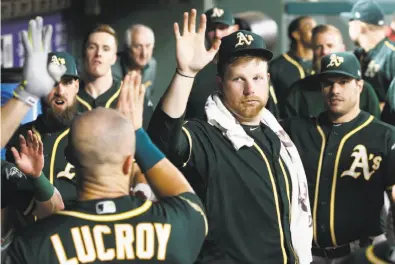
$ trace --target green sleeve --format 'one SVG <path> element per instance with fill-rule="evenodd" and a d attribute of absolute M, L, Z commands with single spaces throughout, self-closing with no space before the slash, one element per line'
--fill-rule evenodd
<path fill-rule="evenodd" d="M 196 260 L 203 244 L 205 238 L 208 232 L 208 224 L 206 214 L 200 200 L 196 194 L 187 192 L 177 196 L 166 198 L 161 203 L 166 210 L 166 214 L 167 222 L 172 225 L 170 239 L 168 243 L 168 255 L 176 256 L 177 258 L 172 261 L 179 263 L 194 263 Z"/>
<path fill-rule="evenodd" d="M 380 119 L 381 111 L 380 112 L 379 100 L 377 94 L 374 90 L 370 83 L 369 83 L 365 81 L 364 84 L 363 89 L 360 96 L 360 108 L 363 110 L 368 112 L 378 119 Z"/>

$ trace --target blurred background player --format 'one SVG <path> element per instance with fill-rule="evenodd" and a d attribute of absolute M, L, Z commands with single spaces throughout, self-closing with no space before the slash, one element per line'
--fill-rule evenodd
<path fill-rule="evenodd" d="M 312 45 L 312 29 L 316 26 L 316 22 L 311 16 L 303 16 L 295 19 L 288 25 L 288 37 L 291 42 L 289 51 L 274 59 L 269 65 L 270 78 L 277 97 L 280 116 L 283 117 L 285 109 L 285 103 L 291 84 L 300 79 L 304 78 L 312 73 L 312 60 L 313 56 Z"/>
<path fill-rule="evenodd" d="M 314 74 L 303 79 L 297 81 L 291 85 L 287 99 L 285 109 L 285 117 L 299 116 L 306 117 L 317 117 L 321 112 L 325 111 L 325 101 L 322 92 L 321 85 L 316 75 L 321 72 L 321 59 L 328 54 L 335 52 L 341 52 L 345 51 L 345 45 L 340 30 L 332 25 L 319 25 L 313 29 L 312 37 L 313 49 L 313 69 L 316 74 Z M 368 82 L 363 82 L 363 89 L 360 95 L 360 108 L 370 113 L 380 120 L 380 110 L 378 98 L 373 88 Z"/>

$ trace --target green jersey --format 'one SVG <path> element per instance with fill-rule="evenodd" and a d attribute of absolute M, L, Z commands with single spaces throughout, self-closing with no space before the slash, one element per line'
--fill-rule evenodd
<path fill-rule="evenodd" d="M 13 263 L 36 263 L 40 264 L 77 263 L 193 263 L 196 259 L 208 230 L 206 218 L 201 202 L 195 194 L 189 193 L 184 193 L 177 196 L 166 198 L 156 203 L 145 201 L 135 197 L 125 196 L 113 199 L 107 199 L 84 201 L 80 201 L 68 209 L 56 213 L 49 217 L 39 221 L 29 228 L 18 231 L 6 254 L 5 261 Z"/>
<path fill-rule="evenodd" d="M 113 83 L 111 87 L 105 92 L 98 97 L 94 98 L 88 93 L 84 89 L 85 85 L 82 81 L 80 84 L 80 88 L 77 97 L 77 101 L 79 102 L 78 111 L 81 113 L 91 110 L 98 107 L 112 108 L 116 108 L 118 100 L 119 95 L 121 90 L 122 81 L 116 78 L 113 78 Z M 144 104 L 143 121 L 143 127 L 147 129 L 151 116 L 153 112 L 153 105 L 151 101 L 145 96 Z"/>
<path fill-rule="evenodd" d="M 44 115 L 39 115 L 35 121 L 22 125 L 13 136 L 6 147 L 6 160 L 10 162 L 14 163 L 14 159 L 11 151 L 11 147 L 14 146 L 19 150 L 19 135 L 21 134 L 27 138 L 27 131 L 30 130 L 40 138 L 43 143 L 44 161 L 45 159 L 44 167 L 42 171 L 49 180 L 59 191 L 62 197 L 63 201 L 67 202 L 75 200 L 77 195 L 75 181 L 75 170 L 73 165 L 66 160 L 64 150 L 68 143 L 68 138 L 69 128 L 65 126 L 61 126 L 52 121 L 47 120 Z M 31 200 L 26 199 L 22 200 L 22 198 L 29 198 L 27 195 L 19 199 L 19 211 L 26 214 L 24 216 L 28 217 L 31 210 L 32 210 L 33 200 L 30 195 Z M 31 216 L 27 219 L 31 220 Z"/>
<path fill-rule="evenodd" d="M 329 121 L 327 113 L 322 113 L 316 118 L 291 118 L 284 121 L 284 128 L 292 139 L 298 150 L 304 166 L 309 187 L 309 192 L 311 207 L 313 213 L 314 245 L 321 248 L 342 246 L 353 241 L 376 236 L 382 233 L 380 225 L 380 212 L 384 203 L 383 193 L 395 184 L 394 172 L 395 158 L 395 127 L 391 126 L 376 119 L 362 110 L 352 121 L 340 124 L 334 124 Z"/>
<path fill-rule="evenodd" d="M 366 53 L 360 49 L 356 50 L 355 53 L 357 57 L 360 61 L 362 69 L 362 78 L 372 84 L 379 98 L 380 102 L 384 102 L 391 82 L 395 76 L 395 48 L 394 44 L 386 38 L 380 42 L 372 49 Z"/>
<path fill-rule="evenodd" d="M 313 73 L 312 66 L 312 61 L 308 60 L 304 60 L 296 56 L 294 52 L 288 51 L 290 52 L 285 53 L 273 60 L 269 63 L 269 67 L 270 79 L 273 85 L 275 92 L 277 96 L 279 109 L 281 117 L 284 117 L 285 111 L 285 104 L 288 93 L 290 88 L 292 84 L 298 80 L 303 79 Z"/>
<path fill-rule="evenodd" d="M 255 144 L 250 147 L 244 146 L 237 151 L 230 141 L 226 139 L 220 130 L 201 119 L 193 119 L 184 123 L 184 118 L 173 119 L 161 110 L 159 105 L 152 118 L 149 130 L 150 137 L 175 165 L 179 166 L 203 202 L 207 211 L 210 230 L 207 239 L 204 244 L 198 262 L 203 263 L 292 263 L 297 262 L 298 258 L 293 249 L 290 228 L 290 200 L 292 196 L 292 184 L 289 172 L 280 155 L 280 139 L 270 128 L 263 124 L 259 126 L 242 126 L 246 133 L 255 140 Z"/>

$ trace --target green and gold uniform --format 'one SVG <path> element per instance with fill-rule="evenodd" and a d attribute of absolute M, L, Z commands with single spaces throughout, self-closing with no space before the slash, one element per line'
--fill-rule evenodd
<path fill-rule="evenodd" d="M 366 112 L 361 111 L 358 116 L 349 122 L 334 125 L 328 118 L 326 111 L 315 118 L 303 118 L 295 117 L 284 121 L 284 127 L 299 151 L 305 170 L 309 187 L 310 202 L 313 214 L 314 237 L 313 248 L 313 255 L 331 258 L 339 258 L 350 253 L 349 243 L 358 240 L 369 242 L 369 237 L 373 237 L 382 233 L 380 226 L 380 212 L 384 204 L 383 192 L 391 188 L 395 183 L 394 173 L 395 167 L 395 127 L 391 126 L 376 119 Z"/>
<path fill-rule="evenodd" d="M 270 79 L 271 81 L 278 100 L 278 104 L 281 117 L 284 117 L 285 111 L 285 104 L 288 93 L 290 88 L 292 84 L 298 80 L 303 79 L 313 73 L 311 60 L 303 60 L 297 56 L 296 56 L 294 52 L 290 51 L 283 54 L 270 62 L 269 67 Z"/>
<path fill-rule="evenodd" d="M 395 45 L 389 39 L 385 38 L 372 49 L 366 53 L 360 49 L 356 49 L 355 54 L 361 63 L 362 71 L 362 78 L 367 81 L 372 85 L 376 92 L 379 98 L 379 102 L 384 102 L 391 82 L 395 76 Z"/>
<path fill-rule="evenodd" d="M 54 264 L 61 263 L 178 263 L 191 263 L 195 261 L 208 230 L 206 217 L 199 199 L 194 193 L 184 193 L 177 196 L 166 198 L 157 203 L 153 203 L 149 200 L 145 201 L 135 197 L 126 196 L 110 199 L 79 201 L 68 209 L 56 213 L 49 217 L 39 221 L 29 228 L 18 231 L 6 254 L 5 262 L 18 263 L 34 263 L 43 264 L 50 263 Z"/>
<path fill-rule="evenodd" d="M 88 93 L 84 90 L 85 84 L 81 82 L 79 91 L 77 97 L 77 101 L 79 102 L 78 111 L 81 113 L 91 110 L 98 107 L 112 108 L 116 108 L 116 107 L 121 89 L 122 81 L 116 78 L 113 78 L 113 83 L 111 87 L 105 92 L 96 98 L 94 98 Z M 143 127 L 148 129 L 148 125 L 153 112 L 153 106 L 151 102 L 146 97 L 144 102 L 143 123 Z"/>
<path fill-rule="evenodd" d="M 22 134 L 25 138 L 27 135 L 27 131 L 30 130 L 40 138 L 43 143 L 44 151 L 44 167 L 42 171 L 50 181 L 59 191 L 64 202 L 75 200 L 77 195 L 76 191 L 74 166 L 67 161 L 65 157 L 64 150 L 68 143 L 68 138 L 69 128 L 63 125 L 56 124 L 55 122 L 47 120 L 43 114 L 38 116 L 36 120 L 32 122 L 23 125 L 18 129 L 9 142 L 6 147 L 6 160 L 14 163 L 14 159 L 11 151 L 11 147 L 14 146 L 19 150 L 19 135 Z M 32 221 L 32 217 L 30 214 L 33 209 L 33 200 L 30 196 L 31 200 L 24 200 L 21 198 L 19 210 L 27 218 Z"/>
<path fill-rule="evenodd" d="M 298 116 L 307 117 L 315 117 L 325 110 L 324 95 L 323 97 L 320 81 L 313 75 L 302 80 L 298 80 L 291 86 L 289 94 L 287 98 L 285 110 L 285 116 L 288 117 Z M 380 107 L 378 98 L 372 86 L 368 82 L 364 82 L 363 90 L 360 95 L 360 108 L 370 113 L 380 120 Z"/>
<path fill-rule="evenodd" d="M 298 259 L 293 250 L 290 229 L 290 202 L 292 186 L 288 170 L 280 156 L 280 140 L 272 130 L 263 124 L 259 126 L 243 126 L 245 132 L 255 140 L 255 144 L 251 147 L 243 147 L 236 151 L 230 141 L 224 137 L 221 131 L 202 119 L 192 119 L 184 124 L 184 117 L 173 119 L 163 112 L 159 103 L 152 118 L 148 132 L 155 143 L 175 165 L 179 166 L 203 202 L 207 213 L 210 230 L 199 257 L 198 262 L 205 263 L 296 263 Z"/>

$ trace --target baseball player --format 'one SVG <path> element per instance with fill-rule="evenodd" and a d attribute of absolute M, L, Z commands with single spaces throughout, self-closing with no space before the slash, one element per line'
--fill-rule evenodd
<path fill-rule="evenodd" d="M 69 54 L 65 52 L 56 52 L 48 54 L 48 61 L 65 66 L 67 70 L 62 77 L 61 81 L 53 88 L 47 98 L 42 99 L 43 107 L 43 113 L 34 121 L 21 126 L 7 145 L 7 152 L 6 154 L 7 160 L 13 162 L 13 157 L 10 150 L 12 146 L 18 146 L 19 134 L 26 135 L 30 129 L 40 138 L 44 145 L 44 157 L 49 161 L 45 165 L 43 171 L 52 183 L 56 183 L 60 178 L 64 178 L 70 181 L 73 179 L 74 175 L 73 167 L 65 160 L 63 155 L 64 149 L 67 144 L 67 139 L 68 129 L 77 112 L 77 107 L 76 96 L 79 89 L 79 78 L 74 58 Z M 61 192 L 67 201 L 66 193 Z M 70 198 L 75 198 L 75 195 L 70 194 Z M 65 185 L 66 190 L 68 185 Z"/>
<path fill-rule="evenodd" d="M 142 112 L 144 97 L 144 89 L 137 82 L 134 90 L 130 92 L 134 111 L 132 115 L 141 114 L 140 118 L 131 120 L 115 110 L 100 108 L 87 112 L 76 118 L 70 129 L 69 144 L 66 153 L 72 160 L 79 174 L 78 197 L 76 204 L 45 219 L 39 221 L 29 228 L 19 232 L 7 251 L 5 261 L 13 263 L 160 263 L 194 263 L 208 230 L 206 217 L 201 202 L 183 176 L 152 143 L 142 127 Z M 129 196 L 129 186 L 134 157 L 160 198 L 159 202 L 154 205 L 151 201 Z M 136 136 L 130 134 L 136 129 Z M 137 104 L 141 110 L 136 110 Z M 112 128 L 117 128 L 116 133 Z"/>
<path fill-rule="evenodd" d="M 306 263 L 311 261 L 311 243 L 312 229 L 309 217 L 310 210 L 307 193 L 302 192 L 302 184 L 293 182 L 298 179 L 307 186 L 302 173 L 296 169 L 302 168 L 301 162 L 297 165 L 289 162 L 297 160 L 288 160 L 283 148 L 294 148 L 293 154 L 298 153 L 290 141 L 284 142 L 283 131 L 274 116 L 264 108 L 269 94 L 269 75 L 267 71 L 268 62 L 272 57 L 272 52 L 267 49 L 263 38 L 256 34 L 243 30 L 237 31 L 215 42 L 208 51 L 204 44 L 206 15 L 202 15 L 196 31 L 196 10 L 192 9 L 190 13 L 184 12 L 183 27 L 175 23 L 174 30 L 176 41 L 177 68 L 170 85 L 156 109 L 150 123 L 149 133 L 160 148 L 166 152 L 175 165 L 184 169 L 185 174 L 197 193 L 204 201 L 208 214 L 210 231 L 198 261 L 202 263 L 290 263 L 298 262 Z M 184 113 L 195 77 L 199 71 L 212 61 L 218 50 L 217 76 L 218 93 L 211 94 L 206 103 L 206 117 L 185 122 Z M 260 121 L 266 116 L 271 118 L 269 125 Z M 296 223 L 291 224 L 289 218 L 291 211 Z M 278 124 L 277 133 L 274 132 L 274 123 Z M 179 29 L 184 28 L 181 36 Z"/>
<path fill-rule="evenodd" d="M 375 1 L 369 0 L 360 0 L 354 4 L 350 13 L 343 14 L 350 19 L 349 24 L 349 31 L 350 37 L 360 48 L 354 51 L 360 61 L 362 69 L 362 78 L 372 84 L 378 96 L 381 103 L 381 109 L 383 108 L 389 86 L 392 80 L 395 76 L 395 45 L 386 36 L 386 28 L 384 24 L 384 15 L 380 7 Z"/>
<path fill-rule="evenodd" d="M 321 73 L 316 77 L 320 80 L 327 110 L 315 118 L 292 118 L 284 121 L 284 127 L 296 145 L 304 165 L 309 185 L 309 194 L 313 216 L 314 236 L 312 252 L 313 256 L 313 262 L 324 263 L 333 263 L 357 249 L 369 245 L 374 237 L 381 234 L 380 223 L 380 212 L 383 206 L 383 192 L 391 189 L 395 182 L 394 174 L 395 156 L 395 128 L 378 120 L 368 113 L 360 110 L 359 105 L 360 94 L 363 86 L 360 65 L 353 53 L 343 52 L 338 52 L 324 56 L 321 61 Z"/>
<path fill-rule="evenodd" d="M 215 57 L 212 62 L 204 67 L 195 77 L 193 87 L 187 104 L 185 117 L 186 119 L 201 118 L 205 116 L 205 112 L 204 112 L 206 100 L 213 92 L 217 91 L 216 79 L 217 67 L 217 61 Z M 207 26 L 205 35 L 206 43 L 211 46 L 216 41 L 238 30 L 239 28 L 232 13 L 227 9 L 223 9 L 219 7 L 215 7 L 208 9 L 205 13 L 207 20 Z M 277 98 L 272 85 L 270 88 L 270 94 L 266 108 L 270 110 L 276 117 L 279 117 L 279 111 L 277 105 Z"/>
<path fill-rule="evenodd" d="M 64 150 L 67 144 L 67 136 L 69 131 L 69 127 L 77 112 L 77 106 L 76 97 L 79 87 L 79 79 L 74 58 L 66 52 L 55 52 L 47 55 L 48 64 L 63 65 L 66 69 L 59 83 L 56 84 L 46 98 L 42 98 L 43 112 L 36 120 L 21 126 L 16 132 L 6 146 L 6 160 L 10 162 L 15 163 L 11 148 L 16 147 L 19 151 L 19 135 L 27 136 L 30 130 L 42 141 L 44 148 L 44 155 L 45 163 L 42 171 L 49 180 L 59 191 L 65 203 L 76 199 L 75 174 L 74 167 L 70 162 L 65 159 Z M 24 208 L 21 212 L 26 222 L 33 222 L 32 208 L 30 206 L 30 201 L 25 201 Z M 20 217 L 14 223 L 19 224 Z M 18 209 L 23 209 L 22 204 Z"/>
<path fill-rule="evenodd" d="M 325 110 L 324 99 L 321 90 L 321 84 L 313 74 L 292 84 L 290 89 L 285 108 L 285 116 L 288 117 L 296 116 L 315 117 Z M 316 73 L 320 73 L 320 65 L 322 57 L 333 52 L 340 52 L 345 51 L 345 47 L 341 33 L 337 28 L 331 25 L 319 25 L 313 29 L 312 37 L 313 49 L 313 68 Z M 360 108 L 372 114 L 377 118 L 380 118 L 380 110 L 379 101 L 374 89 L 368 82 L 364 82 L 360 98 Z"/>
<path fill-rule="evenodd" d="M 287 95 L 288 95 L 290 86 L 296 81 L 304 78 L 312 74 L 312 29 L 316 26 L 316 22 L 311 16 L 302 16 L 295 19 L 289 24 L 288 31 L 288 36 L 291 42 L 290 49 L 288 52 L 281 55 L 270 62 L 269 68 L 269 72 L 271 76 L 271 81 L 279 103 L 280 116 L 284 118 L 285 110 L 285 103 Z"/>
<path fill-rule="evenodd" d="M 117 57 L 117 50 L 118 42 L 115 30 L 108 25 L 104 24 L 98 26 L 88 33 L 84 45 L 84 79 L 81 83 L 77 98 L 79 104 L 78 109 L 80 113 L 89 111 L 97 107 L 116 108 L 118 100 L 119 94 L 121 90 L 122 81 L 117 77 L 113 76 L 111 67 L 116 63 Z M 149 123 L 150 118 L 153 112 L 153 104 L 146 98 L 144 105 L 144 128 L 147 128 Z"/>

